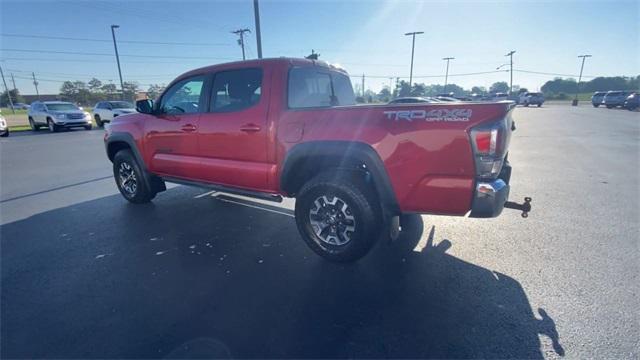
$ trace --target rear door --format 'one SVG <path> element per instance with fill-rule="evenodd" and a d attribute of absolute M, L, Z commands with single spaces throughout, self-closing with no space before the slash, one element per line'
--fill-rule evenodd
<path fill-rule="evenodd" d="M 267 126 L 268 104 L 268 93 L 263 86 L 270 75 L 267 69 L 256 67 L 249 67 L 218 71 L 213 74 L 213 78 L 208 112 L 202 114 L 198 131 L 198 143 L 202 164 L 202 180 L 213 183 L 264 191 L 272 190 L 268 184 L 269 172 L 275 172 L 275 164 L 268 162 L 267 149 L 270 130 Z"/>
<path fill-rule="evenodd" d="M 151 171 L 161 175 L 194 180 L 198 178 L 200 167 L 198 156 L 197 137 L 197 130 L 201 114 L 206 105 L 205 89 L 205 76 L 199 75 L 181 80 L 170 87 L 163 95 L 158 106 L 159 114 L 153 116 L 145 121 L 145 151 L 148 163 Z"/>

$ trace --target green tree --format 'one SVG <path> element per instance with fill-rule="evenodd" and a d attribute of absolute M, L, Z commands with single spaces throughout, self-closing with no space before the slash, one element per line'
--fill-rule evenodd
<path fill-rule="evenodd" d="M 473 86 L 471 89 L 471 93 L 482 95 L 486 94 L 487 93 L 487 89 L 485 87 L 479 86 Z"/>
<path fill-rule="evenodd" d="M 11 101 L 12 101 L 14 105 L 15 103 L 24 102 L 24 98 L 19 93 L 18 89 L 10 89 L 12 90 L 2 92 L 2 94 L 0 94 L 0 102 L 1 106 L 6 107 L 10 105 L 9 99 L 9 95 L 11 97 Z"/>
<path fill-rule="evenodd" d="M 123 98 L 131 101 L 135 100 L 136 95 L 139 90 L 139 86 L 137 82 L 124 82 L 123 86 L 124 88 L 123 90 L 124 94 Z"/>
<path fill-rule="evenodd" d="M 149 99 L 156 99 L 161 93 L 164 90 L 165 86 L 156 84 L 151 84 L 148 89 L 147 91 L 147 95 Z"/>
<path fill-rule="evenodd" d="M 503 81 L 504 82 L 497 82 L 491 85 L 490 89 L 488 90 L 492 93 L 496 93 L 500 92 L 502 93 L 506 93 L 509 91 L 509 87 L 508 83 Z"/>
<path fill-rule="evenodd" d="M 397 97 L 403 97 L 410 96 L 411 90 L 409 83 L 403 80 L 402 80 L 397 84 L 396 91 Z"/>
<path fill-rule="evenodd" d="M 96 78 L 92 78 L 88 83 L 88 87 L 91 92 L 94 93 L 98 93 L 102 91 L 102 86 L 103 86 L 102 82 L 98 79 Z"/>
<path fill-rule="evenodd" d="M 392 96 L 391 92 L 389 88 L 385 86 L 382 89 L 377 95 L 378 101 L 384 102 L 388 102 L 391 100 Z"/>
<path fill-rule="evenodd" d="M 114 95 L 117 91 L 116 85 L 111 83 L 107 84 L 102 85 L 101 89 L 103 93 L 105 93 L 107 98 L 111 98 L 112 99 Z"/>

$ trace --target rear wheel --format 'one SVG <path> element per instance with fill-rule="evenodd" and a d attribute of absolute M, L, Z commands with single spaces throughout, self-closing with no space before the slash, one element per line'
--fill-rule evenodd
<path fill-rule="evenodd" d="M 372 248 L 379 236 L 379 232 L 382 216 L 372 188 L 357 173 L 348 171 L 330 171 L 318 175 L 303 186 L 296 199 L 295 211 L 297 227 L 307 245 L 316 253 L 329 261 L 340 262 L 351 262 L 360 259 Z"/>
<path fill-rule="evenodd" d="M 608 109 L 611 109 L 615 106 L 607 105 L 606 105 L 607 110 Z"/>
<path fill-rule="evenodd" d="M 537 107 L 541 107 L 542 105 L 540 102 L 538 105 L 537 103 Z"/>
<path fill-rule="evenodd" d="M 113 167 L 114 178 L 118 188 L 122 195 L 129 201 L 137 204 L 150 202 L 156 195 L 148 186 L 145 178 L 145 174 L 138 163 L 130 150 L 121 150 L 114 156 Z"/>
<path fill-rule="evenodd" d="M 599 104 L 593 104 L 592 103 L 593 107 L 598 108 L 599 106 Z"/>

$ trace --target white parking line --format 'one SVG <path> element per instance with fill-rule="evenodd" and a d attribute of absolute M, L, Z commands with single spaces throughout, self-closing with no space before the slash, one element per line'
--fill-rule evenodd
<path fill-rule="evenodd" d="M 201 198 L 215 193 L 217 191 L 213 190 L 212 190 L 196 196 L 193 198 Z"/>
<path fill-rule="evenodd" d="M 291 214 L 284 212 L 266 208 L 243 203 L 223 198 L 216 197 L 217 200 L 225 202 L 243 206 L 257 209 L 270 212 L 279 214 L 295 218 L 295 216 Z"/>

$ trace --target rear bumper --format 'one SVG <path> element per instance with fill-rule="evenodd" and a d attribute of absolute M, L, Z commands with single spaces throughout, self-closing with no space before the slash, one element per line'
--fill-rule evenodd
<path fill-rule="evenodd" d="M 508 200 L 510 188 L 509 183 L 511 175 L 511 166 L 506 161 L 498 178 L 491 181 L 478 181 L 476 183 L 471 210 L 469 217 L 480 218 L 490 218 L 499 216 L 504 208 L 505 204 Z"/>

